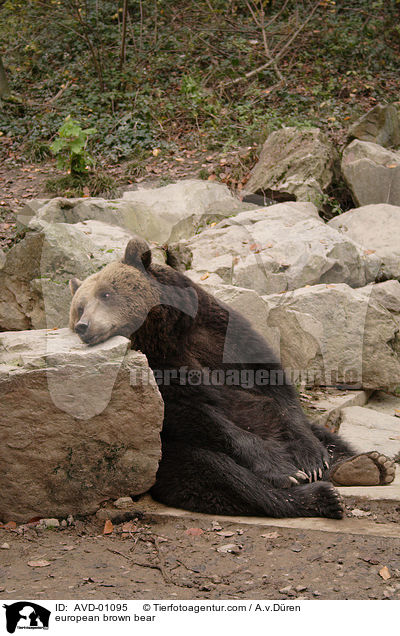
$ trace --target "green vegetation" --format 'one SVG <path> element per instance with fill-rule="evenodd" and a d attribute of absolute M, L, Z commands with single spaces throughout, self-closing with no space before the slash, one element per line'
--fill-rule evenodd
<path fill-rule="evenodd" d="M 52 153 L 58 157 L 58 167 L 68 171 L 72 175 L 79 175 L 86 174 L 90 166 L 94 165 L 94 160 L 87 151 L 87 144 L 89 137 L 96 132 L 96 128 L 90 128 L 83 130 L 78 122 L 68 115 L 65 121 L 58 131 L 58 138 L 49 146 Z"/>
<path fill-rule="evenodd" d="M 78 175 L 87 165 L 88 153 L 108 164 L 130 159 L 135 174 L 135 160 L 156 148 L 165 153 L 183 145 L 200 148 L 225 149 L 259 143 L 272 130 L 283 125 L 322 126 L 334 141 L 341 142 L 349 121 L 378 102 L 399 101 L 400 4 L 398 0 L 301 1 L 283 0 L 201 0 L 197 2 L 164 0 L 149 2 L 129 0 L 127 15 L 123 15 L 123 1 L 107 0 L 1 0 L 0 5 L 0 52 L 7 75 L 9 91 L 4 91 L 0 108 L 0 133 L 8 142 L 0 145 L 4 152 L 23 153 L 28 160 L 39 161 L 49 157 L 49 147 L 69 152 L 70 170 Z M 68 115 L 79 124 L 76 158 L 74 142 L 63 146 L 56 136 Z"/>

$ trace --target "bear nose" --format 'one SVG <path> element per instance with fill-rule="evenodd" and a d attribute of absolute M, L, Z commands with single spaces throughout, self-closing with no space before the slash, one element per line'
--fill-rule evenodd
<path fill-rule="evenodd" d="M 90 324 L 86 321 L 81 320 L 76 324 L 75 328 L 75 332 L 79 335 L 83 335 L 87 332 L 89 325 Z"/>

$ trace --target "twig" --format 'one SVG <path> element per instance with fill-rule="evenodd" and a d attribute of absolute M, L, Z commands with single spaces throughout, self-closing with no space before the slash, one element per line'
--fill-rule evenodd
<path fill-rule="evenodd" d="M 287 51 L 290 46 L 300 33 L 310 21 L 316 11 L 320 5 L 320 1 L 318 1 L 314 6 L 311 12 L 307 18 L 291 37 L 290 37 L 286 43 L 273 59 L 240 77 L 233 80 L 226 81 L 223 85 L 225 86 L 238 83 L 246 80 L 269 67 L 274 65 L 280 59 L 285 55 Z"/>
<path fill-rule="evenodd" d="M 47 106 L 53 103 L 58 99 L 61 97 L 61 96 L 69 87 L 71 83 L 70 81 L 67 81 L 67 83 L 52 97 L 43 103 L 43 106 Z"/>
<path fill-rule="evenodd" d="M 159 544 L 159 543 L 156 537 L 153 537 L 153 539 L 160 565 L 159 568 L 164 579 L 166 583 L 169 583 L 174 584 L 169 574 L 166 569 L 165 565 L 165 561 L 160 549 Z"/>
<path fill-rule="evenodd" d="M 129 561 L 131 561 L 131 558 L 123 553 L 118 551 L 111 548 L 107 548 L 107 550 L 114 554 L 121 556 Z"/>

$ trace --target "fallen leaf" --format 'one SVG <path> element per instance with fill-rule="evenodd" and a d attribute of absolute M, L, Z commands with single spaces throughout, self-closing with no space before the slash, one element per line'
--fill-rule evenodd
<path fill-rule="evenodd" d="M 366 249 L 364 251 L 365 256 L 366 255 L 368 255 L 376 253 L 376 250 Z"/>
<path fill-rule="evenodd" d="M 372 558 L 366 558 L 362 557 L 362 560 L 372 565 L 378 565 L 379 563 L 380 562 L 376 559 Z"/>
<path fill-rule="evenodd" d="M 2 526 L 3 528 L 10 529 L 16 529 L 17 527 L 17 525 L 15 521 L 10 521 L 8 522 Z"/>
<path fill-rule="evenodd" d="M 274 539 L 279 537 L 279 533 L 275 531 L 271 532 L 259 535 L 263 538 L 272 539 Z"/>
<path fill-rule="evenodd" d="M 352 516 L 354 516 L 358 518 L 368 516 L 372 515 L 370 511 L 366 511 L 359 509 L 356 508 L 351 511 Z"/>
<path fill-rule="evenodd" d="M 123 524 L 122 529 L 122 533 L 128 533 L 135 532 L 137 527 L 136 526 L 134 522 L 130 521 Z"/>
<path fill-rule="evenodd" d="M 394 168 L 398 167 L 399 164 L 394 163 L 392 164 L 387 164 L 387 166 L 385 167 L 390 168 Z"/>
<path fill-rule="evenodd" d="M 30 561 L 28 562 L 28 566 L 33 567 L 45 567 L 50 565 L 50 562 L 45 560 L 39 560 L 37 561 Z"/>
<path fill-rule="evenodd" d="M 112 533 L 114 528 L 113 523 L 112 524 L 111 520 L 107 519 L 105 522 L 103 530 L 103 533 L 104 535 Z"/>
<path fill-rule="evenodd" d="M 205 532 L 200 528 L 190 528 L 185 531 L 186 536 L 187 535 L 192 536 L 199 536 Z"/>
<path fill-rule="evenodd" d="M 206 273 L 201 276 L 201 280 L 205 280 L 211 275 L 208 272 Z"/>
<path fill-rule="evenodd" d="M 383 580 L 387 580 L 391 578 L 391 575 L 389 569 L 388 570 L 387 566 L 383 566 L 379 572 L 379 574 Z"/>

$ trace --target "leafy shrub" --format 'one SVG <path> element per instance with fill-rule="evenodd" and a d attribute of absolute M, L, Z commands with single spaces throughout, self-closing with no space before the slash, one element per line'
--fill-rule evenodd
<path fill-rule="evenodd" d="M 66 169 L 73 175 L 80 175 L 86 173 L 89 165 L 94 165 L 94 160 L 86 149 L 89 137 L 96 132 L 95 128 L 82 129 L 79 122 L 68 116 L 58 132 L 58 137 L 50 146 L 51 151 L 58 157 L 58 167 L 62 169 Z"/>

